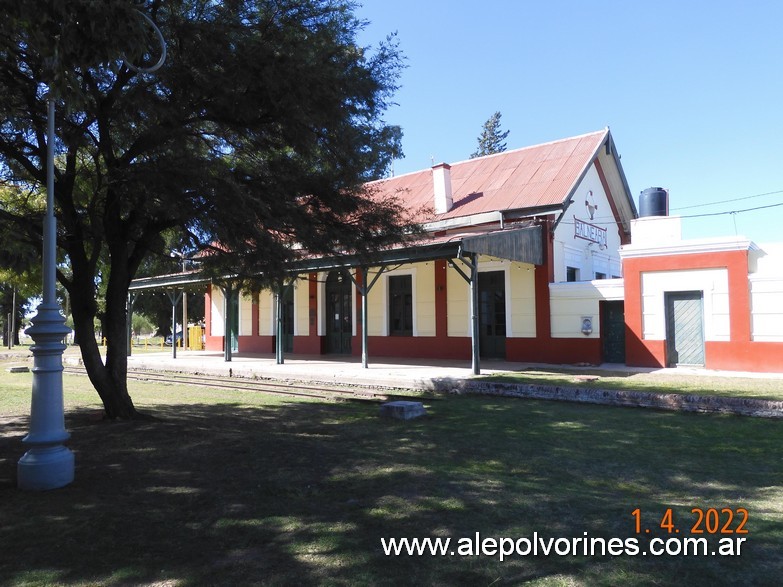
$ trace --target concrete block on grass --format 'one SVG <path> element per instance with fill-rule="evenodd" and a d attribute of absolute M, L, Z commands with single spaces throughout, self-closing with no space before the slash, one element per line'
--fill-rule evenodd
<path fill-rule="evenodd" d="M 380 416 L 385 417 L 403 420 L 410 420 L 425 415 L 426 411 L 422 402 L 409 401 L 393 401 L 384 403 L 380 407 Z"/>

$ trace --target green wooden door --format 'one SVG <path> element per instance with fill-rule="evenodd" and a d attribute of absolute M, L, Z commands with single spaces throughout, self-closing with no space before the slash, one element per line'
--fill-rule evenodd
<path fill-rule="evenodd" d="M 601 331 L 603 358 L 603 362 L 612 363 L 625 363 L 625 334 L 624 301 L 605 301 L 601 303 Z"/>
<path fill-rule="evenodd" d="M 479 349 L 481 358 L 498 359 L 505 359 L 506 323 L 505 277 L 504 271 L 479 272 L 478 281 L 479 309 Z"/>
<path fill-rule="evenodd" d="M 326 285 L 326 352 L 337 354 L 351 354 L 352 318 L 351 304 L 352 298 L 352 283 L 349 276 L 345 273 L 340 271 L 335 271 L 328 274 Z"/>
<path fill-rule="evenodd" d="M 283 345 L 283 351 L 287 353 L 293 352 L 294 340 L 294 303 L 293 286 L 289 286 L 283 289 L 282 304 L 282 323 Z"/>
<path fill-rule="evenodd" d="M 704 366 L 705 362 L 703 317 L 703 294 L 700 290 L 689 292 L 666 292 L 664 298 L 666 317 L 666 366 Z"/>

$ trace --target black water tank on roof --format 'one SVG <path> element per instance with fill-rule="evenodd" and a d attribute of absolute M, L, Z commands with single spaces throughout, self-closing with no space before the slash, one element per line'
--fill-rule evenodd
<path fill-rule="evenodd" d="M 641 191 L 639 203 L 639 217 L 664 216 L 668 216 L 668 193 L 665 189 L 658 187 L 653 187 Z"/>

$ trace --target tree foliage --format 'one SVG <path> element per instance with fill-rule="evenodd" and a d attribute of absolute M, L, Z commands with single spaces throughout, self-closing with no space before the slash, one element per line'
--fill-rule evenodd
<path fill-rule="evenodd" d="M 185 0 L 133 2 L 123 0 L 0 0 L 5 17 L 0 23 L 0 168 L 3 185 L 15 195 L 0 205 L 1 225 L 38 250 L 41 232 L 40 204 L 28 195 L 45 184 L 46 98 L 56 98 L 55 195 L 59 246 L 69 270 L 57 275 L 70 294 L 74 323 L 87 371 L 110 417 L 132 418 L 137 414 L 126 387 L 125 308 L 128 286 L 149 254 L 167 254 L 163 233 L 175 233 L 181 248 L 202 253 L 206 272 L 272 278 L 283 271 L 286 262 L 305 253 L 370 252 L 405 237 L 407 217 L 399 201 L 380 201 L 362 189 L 363 182 L 382 176 L 399 148 L 400 130 L 383 122 L 383 114 L 395 89 L 401 58 L 393 37 L 372 50 L 358 46 L 355 39 L 363 24 L 354 17 L 349 0 L 251 0 L 239 1 Z M 167 42 L 168 58 L 155 74 L 138 73 L 127 64 L 154 61 L 161 48 L 141 11 L 156 23 Z M 105 300 L 104 335 L 109 343 L 104 364 L 98 351 L 93 331 L 100 290 Z"/>
<path fill-rule="evenodd" d="M 507 147 L 505 140 L 511 131 L 501 131 L 501 114 L 498 110 L 483 124 L 481 135 L 477 138 L 478 145 L 477 149 L 469 158 L 474 158 L 506 151 Z"/>

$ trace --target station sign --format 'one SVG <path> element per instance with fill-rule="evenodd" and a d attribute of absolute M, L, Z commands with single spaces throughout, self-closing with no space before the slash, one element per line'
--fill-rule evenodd
<path fill-rule="evenodd" d="M 599 244 L 603 248 L 607 248 L 607 232 L 606 228 L 600 227 L 583 221 L 576 218 L 574 218 L 575 233 L 574 237 L 578 238 Z"/>

